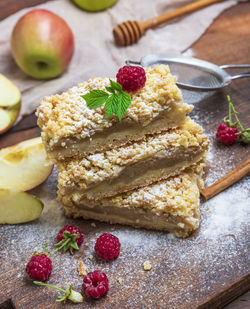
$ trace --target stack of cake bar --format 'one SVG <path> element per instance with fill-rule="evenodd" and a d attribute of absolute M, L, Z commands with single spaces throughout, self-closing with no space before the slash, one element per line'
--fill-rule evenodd
<path fill-rule="evenodd" d="M 58 197 L 65 207 L 66 215 L 71 216 L 129 225 L 172 232 L 179 237 L 186 237 L 199 226 L 200 217 L 199 212 L 199 187 L 202 183 L 201 177 L 209 142 L 201 127 L 187 116 L 193 107 L 183 102 L 181 91 L 176 85 L 176 78 L 170 74 L 168 66 L 162 65 L 146 69 L 146 83 L 143 88 L 131 94 L 131 104 L 120 122 L 115 114 L 107 120 L 103 106 L 95 109 L 89 109 L 85 101 L 81 96 L 93 89 L 105 90 L 105 86 L 109 86 L 109 78 L 93 78 L 75 87 L 60 95 L 45 97 L 37 111 L 39 125 L 42 130 L 42 138 L 49 158 L 56 163 L 59 171 L 58 182 Z"/>

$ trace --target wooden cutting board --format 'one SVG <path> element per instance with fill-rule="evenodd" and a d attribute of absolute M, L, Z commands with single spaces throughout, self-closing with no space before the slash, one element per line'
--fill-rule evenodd
<path fill-rule="evenodd" d="M 27 278 L 24 271 L 28 259 L 35 250 L 41 250 L 44 243 L 48 241 L 48 249 L 52 251 L 57 231 L 65 224 L 75 223 L 81 227 L 85 235 L 84 245 L 73 257 L 68 254 L 50 254 L 53 261 L 53 272 L 49 283 L 65 287 L 66 282 L 72 283 L 75 289 L 81 290 L 82 278 L 78 275 L 77 268 L 80 259 L 84 262 L 89 272 L 99 268 L 106 272 L 110 281 L 110 290 L 108 296 L 98 301 L 85 300 L 80 306 L 67 303 L 66 308 L 184 308 L 220 308 L 249 289 L 250 285 L 249 251 L 250 247 L 249 218 L 249 207 L 250 201 L 249 182 L 250 178 L 246 177 L 241 181 L 216 197 L 201 205 L 202 221 L 200 229 L 191 237 L 184 240 L 175 238 L 168 234 L 105 224 L 95 222 L 96 227 L 91 226 L 91 221 L 86 221 L 66 219 L 60 204 L 56 202 L 56 169 L 48 180 L 31 192 L 44 199 L 45 209 L 40 219 L 32 223 L 21 225 L 0 227 L 0 287 L 0 308 L 38 309 L 60 308 L 64 305 L 55 302 L 57 291 L 43 287 L 34 286 Z M 222 176 L 250 154 L 249 147 L 241 145 L 227 147 L 216 142 L 214 137 L 217 125 L 227 113 L 226 95 L 230 94 L 235 105 L 240 111 L 240 117 L 245 126 L 249 125 L 249 107 L 250 95 L 249 80 L 242 80 L 233 83 L 231 86 L 204 99 L 195 105 L 195 109 L 191 116 L 205 128 L 211 142 L 207 172 L 207 181 L 209 185 Z M 247 26 L 250 22 L 250 3 L 245 3 L 227 11 L 214 23 L 203 37 L 191 48 L 196 56 L 219 64 L 232 63 L 250 63 L 249 42 L 250 30 Z M 95 240 L 102 232 L 111 232 L 119 237 L 122 245 L 122 252 L 118 259 L 110 263 L 102 262 L 95 258 L 89 259 L 93 252 Z M 39 130 L 35 129 L 10 133 L 0 138 L 0 148 L 19 140 L 36 135 Z M 146 259 L 152 263 L 152 270 L 148 272 L 143 271 L 143 263 Z M 26 123 L 32 122 L 32 118 L 27 118 Z M 122 278 L 122 284 L 118 284 L 118 278 Z"/>

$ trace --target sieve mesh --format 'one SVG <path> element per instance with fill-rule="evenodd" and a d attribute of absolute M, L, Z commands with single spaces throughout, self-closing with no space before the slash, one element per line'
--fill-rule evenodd
<path fill-rule="evenodd" d="M 178 80 L 178 82 L 187 84 L 192 86 L 196 86 L 212 88 L 223 87 L 224 83 L 224 80 L 218 75 L 215 72 L 202 70 L 198 68 L 186 65 L 185 64 L 171 63 L 170 65 L 169 63 L 170 70 L 172 74 L 177 76 Z"/>

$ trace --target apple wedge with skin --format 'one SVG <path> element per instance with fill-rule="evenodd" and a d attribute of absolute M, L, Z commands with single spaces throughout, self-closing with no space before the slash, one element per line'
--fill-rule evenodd
<path fill-rule="evenodd" d="M 0 150 L 0 188 L 14 189 L 22 191 L 26 191 L 36 187 L 45 181 L 48 177 L 52 171 L 53 165 L 46 160 L 46 154 L 44 146 L 42 142 L 41 137 L 37 137 L 20 143 L 10 147 L 4 148 Z"/>
<path fill-rule="evenodd" d="M 0 134 L 1 134 L 7 131 L 14 123 L 18 116 L 20 110 L 21 104 L 21 94 L 19 90 L 16 85 L 15 85 L 7 78 L 4 75 L 0 74 Z"/>
<path fill-rule="evenodd" d="M 6 189 L 0 189 L 0 224 L 15 224 L 24 223 L 32 221 L 36 219 L 41 215 L 43 208 L 43 203 L 39 199 L 34 196 L 27 193 L 16 190 Z"/>

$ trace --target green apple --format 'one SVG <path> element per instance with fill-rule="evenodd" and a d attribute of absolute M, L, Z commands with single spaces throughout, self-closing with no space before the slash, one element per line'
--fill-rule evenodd
<path fill-rule="evenodd" d="M 116 0 L 73 0 L 74 3 L 81 8 L 85 10 L 94 12 L 95 11 L 100 11 L 108 8 L 113 5 L 118 1 Z"/>
<path fill-rule="evenodd" d="M 4 75 L 0 74 L 0 134 L 1 134 L 7 131 L 14 123 L 19 113 L 21 105 L 21 94 L 19 90 L 16 85 L 15 85 L 7 78 Z"/>
<path fill-rule="evenodd" d="M 12 54 L 17 64 L 26 74 L 38 79 L 49 79 L 60 75 L 68 66 L 71 60 L 74 50 L 74 36 L 68 24 L 59 16 L 47 10 L 41 9 L 35 9 L 30 11 L 19 19 L 12 32 L 11 39 L 11 48 Z"/>
<path fill-rule="evenodd" d="M 45 181 L 51 173 L 53 166 L 54 165 L 46 161 L 46 152 L 44 146 L 42 142 L 41 137 L 30 139 L 10 147 L 2 148 L 0 151 L 0 188 L 13 189 L 24 191 L 29 190 L 39 185 Z"/>
<path fill-rule="evenodd" d="M 40 216 L 43 209 L 43 203 L 39 199 L 34 196 L 27 193 L 15 190 L 7 189 L 0 189 L 0 224 L 16 224 L 28 222 L 32 221 L 36 219 Z"/>

